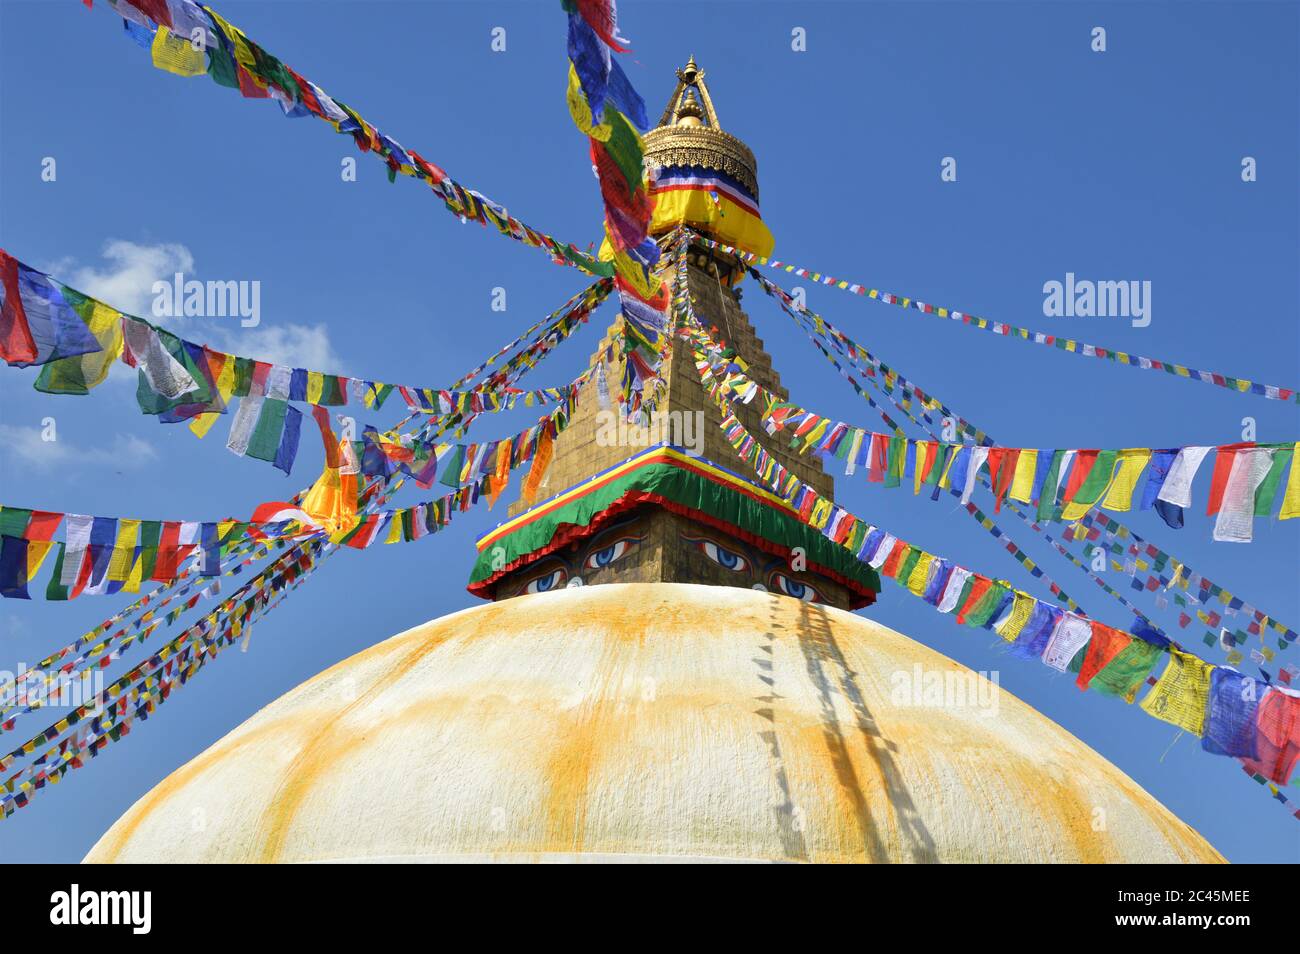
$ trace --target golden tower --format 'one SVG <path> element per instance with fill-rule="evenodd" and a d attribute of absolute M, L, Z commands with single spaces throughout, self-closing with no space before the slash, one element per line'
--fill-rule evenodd
<path fill-rule="evenodd" d="M 719 521 L 716 509 L 706 515 L 653 499 L 635 507 L 621 505 L 585 533 L 570 532 L 563 547 L 544 546 L 526 559 L 512 552 L 497 573 L 472 588 L 477 594 L 502 599 L 563 585 L 639 582 L 701 583 L 796 593 L 842 609 L 869 604 L 878 586 L 869 569 L 850 576 L 842 559 L 829 567 L 810 557 L 805 564 L 791 559 L 792 539 L 772 540 L 746 521 Z M 740 475 L 744 467 L 722 435 L 717 407 L 702 389 L 689 347 L 675 346 L 660 368 L 665 386 L 649 426 L 628 425 L 608 396 L 623 374 L 616 346 L 621 337 L 621 318 L 612 325 L 591 358 L 592 365 L 604 362 L 604 381 L 589 379 L 582 389 L 574 416 L 555 442 L 554 453 L 536 505 L 518 501 L 508 509 L 509 520 L 520 520 L 654 445 L 667 442 L 712 465 Z M 645 135 L 645 156 L 660 169 L 659 184 L 667 182 L 666 170 L 700 194 L 696 182 L 716 173 L 711 184 L 757 206 L 757 163 L 751 150 L 739 139 L 721 129 L 703 73 L 692 58 L 677 74 L 678 82 L 657 126 Z M 750 378 L 785 398 L 779 375 L 741 305 L 740 270 L 736 259 L 696 243 L 688 249 L 688 284 L 701 320 L 748 363 Z M 833 482 L 820 465 L 763 432 L 758 405 L 738 407 L 738 416 L 772 454 L 825 497 L 832 497 Z M 650 233 L 663 240 L 683 222 L 656 215 Z M 715 237 L 708 219 L 688 222 L 699 233 Z M 592 556 L 606 554 L 601 566 Z"/>

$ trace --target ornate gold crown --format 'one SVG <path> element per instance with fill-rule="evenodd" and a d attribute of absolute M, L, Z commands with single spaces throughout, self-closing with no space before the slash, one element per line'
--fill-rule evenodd
<path fill-rule="evenodd" d="M 658 166 L 698 166 L 721 172 L 737 180 L 758 199 L 757 163 L 752 151 L 740 140 L 721 129 L 704 79 L 705 73 L 697 66 L 692 55 L 685 67 L 676 71 L 678 84 L 661 117 L 659 125 L 644 135 L 645 156 Z"/>

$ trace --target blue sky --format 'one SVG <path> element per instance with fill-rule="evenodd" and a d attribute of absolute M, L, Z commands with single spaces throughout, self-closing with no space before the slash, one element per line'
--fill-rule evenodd
<path fill-rule="evenodd" d="M 1279 385 L 1300 385 L 1297 296 L 1300 136 L 1297 5 L 1277 3 L 622 3 L 621 23 L 634 48 L 624 67 L 656 118 L 688 54 L 705 68 L 722 124 L 758 154 L 763 210 L 783 259 L 996 319 Z M 105 4 L 0 1 L 0 246 L 125 310 L 147 307 L 151 282 L 181 268 L 199 278 L 262 282 L 261 326 L 195 318 L 175 328 L 239 353 L 344 373 L 435 386 L 448 383 L 582 287 L 584 276 L 478 226 L 461 224 L 415 181 L 387 182 L 381 164 L 360 155 L 357 182 L 340 181 L 351 140 L 211 83 L 156 71 Z M 558 3 L 227 2 L 217 9 L 273 53 L 396 138 L 536 227 L 583 247 L 599 235 L 600 202 L 583 141 L 566 114 L 564 22 Z M 474 602 L 464 590 L 476 536 L 501 518 L 483 511 L 420 543 L 339 554 L 254 631 L 249 653 L 227 652 L 132 737 L 0 826 L 0 860 L 75 861 L 136 798 L 263 705 L 332 663 L 389 635 Z M 808 304 L 1007 445 L 1049 447 L 1175 446 L 1239 441 L 1244 417 L 1254 417 L 1261 442 L 1300 435 L 1297 407 L 1011 341 L 831 290 L 808 287 Z M 203 440 L 139 414 L 130 382 L 111 380 L 86 399 L 37 394 L 32 370 L 0 373 L 0 500 L 9 505 L 144 518 L 221 519 L 298 490 L 317 473 L 321 453 L 307 439 L 292 477 L 225 451 L 225 423 Z M 978 670 L 999 670 L 1002 685 L 1099 750 L 1235 861 L 1296 861 L 1297 824 L 1231 761 L 1202 754 L 1197 741 L 1123 703 L 1076 691 L 1071 678 L 1004 656 L 994 635 L 967 631 L 890 585 L 867 614 Z M 1213 544 L 1202 475 L 1186 529 L 1170 532 L 1150 513 L 1132 517 L 1133 528 L 1247 600 L 1296 627 L 1300 525 L 1259 519 L 1253 545 Z M 1032 582 L 956 504 L 868 486 L 840 477 L 837 498 L 864 518 L 944 555 L 1028 588 Z M 797 402 L 872 428 L 879 421 L 751 282 L 744 303 Z M 84 598 L 68 603 L 0 603 L 0 670 L 35 660 L 117 610 L 124 598 Z M 1065 276 L 1152 281 L 1152 323 L 1143 329 L 1114 318 L 1044 318 L 1042 284 Z M 1126 627 L 1129 615 L 1008 516 L 1013 536 L 1096 617 Z M 528 379 L 538 387 L 570 380 L 614 313 L 608 308 Z M 483 435 L 511 434 L 529 421 L 519 414 L 484 422 Z M 57 419 L 58 443 L 32 438 L 43 417 Z M 1241 182 L 1242 157 L 1257 158 L 1258 182 Z M 1092 27 L 1107 28 L 1107 52 L 1089 50 Z M 957 182 L 940 181 L 942 157 L 957 158 Z M 506 28 L 507 52 L 491 52 L 492 28 Z M 791 51 L 792 28 L 807 30 L 807 52 Z M 57 181 L 41 181 L 42 158 L 57 159 Z M 490 310 L 493 288 L 507 289 L 507 311 Z"/>

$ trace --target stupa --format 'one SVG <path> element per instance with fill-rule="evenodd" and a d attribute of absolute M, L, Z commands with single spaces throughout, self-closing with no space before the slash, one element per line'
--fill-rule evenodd
<path fill-rule="evenodd" d="M 585 384 L 573 421 L 557 440 L 540 498 L 512 505 L 505 522 L 482 537 L 468 589 L 487 603 L 424 624 L 348 658 L 276 700 L 139 799 L 91 849 L 87 862 L 566 861 L 1221 862 L 1209 844 L 1110 763 L 1031 707 L 921 644 L 849 611 L 871 605 L 880 586 L 876 574 L 794 518 L 782 502 L 742 476 L 685 348 L 665 359 L 658 423 L 631 429 L 605 398 L 619 376 L 616 321 L 591 358 L 610 366 Z M 767 253 L 772 240 L 759 215 L 757 163 L 747 145 L 721 129 L 702 70 L 690 59 L 657 126 L 645 136 L 647 157 L 656 164 L 654 233 L 666 237 L 683 224 L 730 245 Z M 750 378 L 784 396 L 779 377 L 740 305 L 742 268 L 726 256 L 695 245 L 688 250 L 688 279 L 701 316 L 748 365 Z M 897 688 L 916 672 L 964 683 L 986 704 L 931 706 Z M 741 408 L 741 420 L 783 464 L 829 498 L 833 481 L 819 466 L 763 433 L 756 409 Z"/>

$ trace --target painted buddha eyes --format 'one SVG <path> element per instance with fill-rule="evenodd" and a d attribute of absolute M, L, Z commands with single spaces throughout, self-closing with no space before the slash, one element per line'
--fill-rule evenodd
<path fill-rule="evenodd" d="M 548 573 L 534 579 L 524 586 L 522 593 L 532 594 L 546 592 L 561 587 L 567 578 L 567 572 L 562 568 L 558 568 Z"/>
<path fill-rule="evenodd" d="M 794 579 L 780 572 L 774 572 L 771 577 L 774 589 L 778 592 L 796 599 L 808 602 L 825 602 L 819 591 L 811 585 Z"/>
<path fill-rule="evenodd" d="M 590 554 L 585 560 L 584 567 L 588 569 L 599 569 L 609 566 L 622 558 L 633 544 L 638 541 L 634 538 L 622 538 L 607 546 Z"/>
<path fill-rule="evenodd" d="M 702 539 L 693 541 L 711 561 L 729 570 L 737 572 L 743 572 L 750 569 L 749 561 L 743 556 L 712 541 Z"/>

